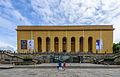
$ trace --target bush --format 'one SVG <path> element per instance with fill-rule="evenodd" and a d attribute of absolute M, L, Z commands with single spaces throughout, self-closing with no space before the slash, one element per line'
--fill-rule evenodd
<path fill-rule="evenodd" d="M 32 61 L 32 57 L 24 57 L 24 59 L 22 60 L 27 61 Z"/>
<path fill-rule="evenodd" d="M 113 43 L 113 49 L 114 53 L 119 53 L 120 48 L 119 50 L 120 46 L 120 41 L 119 43 L 115 43 L 117 44 Z"/>
<path fill-rule="evenodd" d="M 108 57 L 104 58 L 104 61 L 114 61 L 115 59 L 111 57 Z"/>
<path fill-rule="evenodd" d="M 10 61 L 10 59 L 8 57 L 7 59 L 3 59 L 6 61 Z"/>

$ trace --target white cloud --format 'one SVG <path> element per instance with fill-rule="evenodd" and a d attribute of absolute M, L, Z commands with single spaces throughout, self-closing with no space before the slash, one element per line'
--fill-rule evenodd
<path fill-rule="evenodd" d="M 115 43 L 120 42 L 120 21 L 119 23 L 120 16 L 116 17 L 115 17 L 111 20 L 111 24 L 115 25 L 113 27 L 115 28 L 114 32 L 113 36 L 114 34 L 114 38 L 113 38 Z"/>
<path fill-rule="evenodd" d="M 109 25 L 113 24 L 114 29 L 115 27 L 114 36 L 114 42 L 116 43 L 120 41 L 120 21 L 119 23 L 120 17 L 120 9 L 119 4 L 120 6 L 120 1 L 118 0 L 31 0 L 31 7 L 33 10 L 31 14 L 32 15 L 34 16 L 31 16 L 37 19 L 32 21 L 40 22 L 40 26 L 41 24 L 44 25 L 70 25 L 68 24 L 77 25 L 94 25 L 111 24 Z M 15 37 L 17 37 L 16 34 L 15 28 L 16 28 L 18 24 L 25 25 L 29 25 L 32 23 L 28 21 L 33 19 L 29 19 L 21 13 L 20 14 L 20 10 L 16 10 L 17 7 L 14 7 L 11 2 L 11 0 L 0 0 L 0 5 L 2 8 L 0 7 L 0 27 L 7 29 L 9 31 L 13 31 L 8 34 L 14 35 L 15 34 L 15 36 L 8 36 L 6 39 L 6 36 L 1 37 L 0 40 L 2 40 L 2 47 L 0 44 L 0 48 L 11 48 L 16 49 L 16 44 L 13 44 L 6 42 L 6 40 L 10 41 L 9 40 L 14 42 L 17 43 Z M 29 11 L 25 13 L 30 13 Z M 14 3 L 18 2 L 20 1 L 17 1 Z M 20 8 L 23 9 L 25 8 Z M 40 21 L 41 20 L 43 21 Z"/>
<path fill-rule="evenodd" d="M 10 0 L 0 0 L 0 26 L 2 35 L 1 33 L 0 36 L 0 49 L 5 49 L 16 50 L 17 42 L 16 40 L 17 36 L 16 37 L 17 34 L 15 29 L 16 29 L 18 24 L 21 25 L 19 24 L 30 25 L 31 24 L 26 17 L 22 16 L 22 14 L 12 6 L 12 4 Z M 7 33 L 9 34 L 6 34 Z M 5 34 L 7 35 L 4 35 Z"/>
<path fill-rule="evenodd" d="M 10 4 L 10 0 L 0 0 L 0 5 L 1 5 L 7 8 L 13 8 L 11 2 Z"/>
<path fill-rule="evenodd" d="M 27 19 L 27 18 L 22 16 L 18 11 L 14 10 L 13 11 L 11 14 L 23 24 L 31 25 L 29 24 L 31 24 Z"/>
<path fill-rule="evenodd" d="M 13 46 L 10 44 L 5 43 L 0 41 L 0 50 L 11 50 L 15 51 L 17 48 L 14 46 Z"/>
<path fill-rule="evenodd" d="M 36 11 L 38 15 L 42 16 L 42 20 L 43 19 L 45 23 L 50 24 L 76 24 L 83 25 L 81 24 L 86 25 L 86 24 L 89 25 L 96 25 L 94 24 L 99 25 L 106 24 L 110 25 L 113 24 L 113 27 L 116 28 L 114 32 L 114 41 L 115 43 L 120 41 L 120 36 L 119 38 L 120 30 L 118 28 L 120 24 L 119 22 L 120 18 L 119 16 L 120 14 L 120 9 L 119 4 L 120 6 L 120 1 L 118 0 L 62 0 L 58 1 L 60 0 L 55 1 L 47 0 L 31 0 L 31 4 L 34 10 Z M 61 19 L 63 20 L 60 20 Z"/>
<path fill-rule="evenodd" d="M 10 30 L 15 31 L 15 30 L 17 27 L 15 24 L 8 20 L 0 17 L 0 27 L 6 28 L 6 29 Z"/>
<path fill-rule="evenodd" d="M 0 17 L 0 28 L 3 29 L 2 31 L 1 29 L 1 33 L 2 33 L 4 34 L 0 34 L 0 49 L 5 49 L 16 50 L 16 46 L 17 42 L 16 39 L 17 35 L 16 37 L 16 31 L 14 30 L 18 27 L 13 23 L 12 22 Z M 4 29 L 5 29 L 6 30 L 4 30 Z M 7 35 L 4 35 L 5 34 Z"/>
<path fill-rule="evenodd" d="M 26 17 L 22 16 L 22 14 L 12 6 L 12 4 L 10 0 L 1 0 L 0 5 L 1 6 L 5 7 L 1 9 L 0 10 L 0 17 L 5 18 L 6 18 L 12 22 L 16 23 L 17 20 L 17 24 L 29 24 L 30 25 L 31 24 Z"/>

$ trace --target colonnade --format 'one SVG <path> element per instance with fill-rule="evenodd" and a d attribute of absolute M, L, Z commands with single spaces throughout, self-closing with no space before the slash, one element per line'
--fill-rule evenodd
<path fill-rule="evenodd" d="M 93 50 L 93 45 L 92 47 L 93 43 L 93 39 L 94 38 L 90 37 L 87 39 L 85 40 L 84 37 L 78 37 L 80 38 L 72 37 L 62 37 L 62 38 L 60 37 L 56 37 L 52 38 L 48 37 L 45 38 L 39 37 L 37 38 L 38 42 L 38 52 L 44 52 L 42 51 L 49 52 L 54 52 L 52 51 L 57 52 L 84 52 L 85 50 L 85 46 L 88 45 L 87 48 L 88 52 L 92 52 Z M 89 44 L 85 44 L 85 42 L 87 40 L 87 43 Z"/>

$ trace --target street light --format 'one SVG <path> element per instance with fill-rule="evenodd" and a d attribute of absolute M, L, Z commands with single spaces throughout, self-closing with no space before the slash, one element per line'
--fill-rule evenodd
<path fill-rule="evenodd" d="M 119 53 L 120 51 L 120 43 L 119 45 Z"/>

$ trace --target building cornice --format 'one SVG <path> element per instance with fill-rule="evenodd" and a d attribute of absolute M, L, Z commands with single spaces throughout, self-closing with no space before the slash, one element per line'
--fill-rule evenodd
<path fill-rule="evenodd" d="M 16 31 L 101 31 L 99 30 L 104 31 L 113 30 L 115 29 L 41 29 L 43 30 L 37 29 L 16 29 Z"/>
<path fill-rule="evenodd" d="M 108 26 L 102 25 L 101 26 L 95 25 L 97 26 L 93 25 L 95 26 L 18 26 L 16 30 L 17 31 L 93 31 L 106 30 L 114 30 L 113 26 L 111 25 L 106 25 Z"/>

